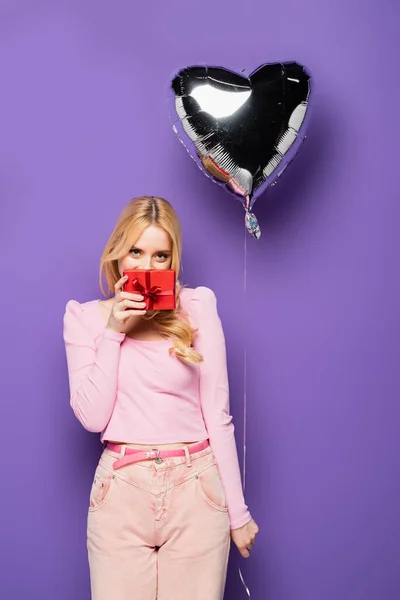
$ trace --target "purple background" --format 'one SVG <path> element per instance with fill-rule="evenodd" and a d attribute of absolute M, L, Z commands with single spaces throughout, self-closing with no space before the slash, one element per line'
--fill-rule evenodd
<path fill-rule="evenodd" d="M 242 458 L 244 340 L 248 346 L 248 431 L 247 500 L 261 530 L 251 559 L 241 563 L 254 600 L 394 600 L 400 597 L 399 551 L 400 515 L 399 480 L 399 285 L 398 126 L 399 87 L 396 61 L 399 5 L 394 1 L 337 0 L 269 3 L 258 1 L 149 2 L 76 0 L 31 2 L 2 1 L 0 12 L 1 123 L 0 132 L 0 229 L 1 249 L 2 419 L 0 596 L 6 600 L 89 600 L 85 531 L 89 488 L 100 447 L 97 435 L 88 435 L 74 418 L 69 403 L 61 318 L 69 298 L 85 301 L 100 296 L 97 285 L 98 257 L 122 207 L 132 197 L 143 193 L 164 195 L 174 203 L 184 226 L 184 281 L 192 286 L 207 285 L 216 291 L 227 338 L 232 397 L 239 452 Z M 204 177 L 176 139 L 167 116 L 166 85 L 179 68 L 198 62 L 251 71 L 261 63 L 294 59 L 309 67 L 315 79 L 314 111 L 308 139 L 280 183 L 255 204 L 264 237 L 257 243 L 248 237 L 248 268 L 247 327 L 245 336 L 243 284 L 244 249 L 243 211 L 239 203 Z M 238 554 L 233 550 L 226 599 L 239 600 L 247 598 L 237 572 Z"/>

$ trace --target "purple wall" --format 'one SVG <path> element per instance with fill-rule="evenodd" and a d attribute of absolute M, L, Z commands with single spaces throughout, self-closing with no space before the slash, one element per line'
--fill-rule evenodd
<path fill-rule="evenodd" d="M 268 3 L 259 1 L 147 2 L 71 0 L 52 2 L 3 0 L 0 9 L 1 126 L 0 131 L 0 237 L 2 249 L 2 445 L 0 595 L 3 600 L 89 600 L 85 531 L 89 486 L 100 448 L 97 436 L 86 433 L 74 418 L 69 403 L 61 318 L 68 299 L 83 301 L 98 297 L 97 274 L 99 255 L 122 206 L 135 194 L 162 194 L 173 202 L 182 220 L 185 236 L 184 275 L 188 285 L 208 285 L 216 291 L 227 338 L 234 414 L 240 455 L 242 450 L 244 338 L 248 344 L 248 442 L 247 499 L 261 530 L 251 559 L 242 565 L 254 600 L 394 600 L 400 598 L 399 549 L 399 300 L 398 257 L 400 252 L 397 157 L 399 89 L 396 60 L 397 2 L 348 0 Z M 243 327 L 243 209 L 201 174 L 175 138 L 167 117 L 166 86 L 177 68 L 201 61 L 239 70 L 278 60 L 298 60 L 311 69 L 315 79 L 314 114 L 307 142 L 280 184 L 255 204 L 264 236 L 258 244 L 248 237 L 247 331 Z M 237 552 L 233 552 L 226 597 L 232 600 L 246 599 L 236 568 Z"/>

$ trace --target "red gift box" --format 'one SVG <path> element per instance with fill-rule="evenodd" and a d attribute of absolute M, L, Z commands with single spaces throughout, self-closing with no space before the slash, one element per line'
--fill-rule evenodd
<path fill-rule="evenodd" d="M 176 306 L 175 290 L 176 286 L 176 273 L 174 269 L 164 270 L 140 270 L 126 270 L 122 273 L 128 276 L 128 280 L 124 285 L 124 291 L 131 293 L 143 295 L 146 303 L 146 310 L 174 310 Z"/>

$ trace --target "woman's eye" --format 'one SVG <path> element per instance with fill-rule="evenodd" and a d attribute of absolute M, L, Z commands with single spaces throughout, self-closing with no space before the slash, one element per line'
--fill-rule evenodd
<path fill-rule="evenodd" d="M 160 252 L 155 255 L 156 259 L 159 260 L 164 261 L 168 259 L 169 257 L 169 255 Z M 139 257 L 141 253 L 140 249 L 132 248 L 129 252 L 132 256 L 137 257 Z"/>

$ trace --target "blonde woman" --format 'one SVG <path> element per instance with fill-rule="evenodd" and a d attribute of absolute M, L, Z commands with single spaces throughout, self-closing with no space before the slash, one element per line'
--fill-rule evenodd
<path fill-rule="evenodd" d="M 68 301 L 64 317 L 64 336 L 69 376 L 71 408 L 85 429 L 100 433 L 104 448 L 93 479 L 88 512 L 87 542 L 92 595 L 92 600 L 223 600 L 231 538 L 244 557 L 248 557 L 258 529 L 244 502 L 232 420 L 230 414 L 225 342 L 214 293 L 206 287 L 191 289 L 176 285 L 177 307 L 175 311 L 145 311 L 144 297 L 123 291 L 125 269 L 175 269 L 179 275 L 181 260 L 181 227 L 173 207 L 163 198 L 141 197 L 133 200 L 125 207 L 103 252 L 100 273 L 107 283 L 109 299 L 84 302 Z"/>

